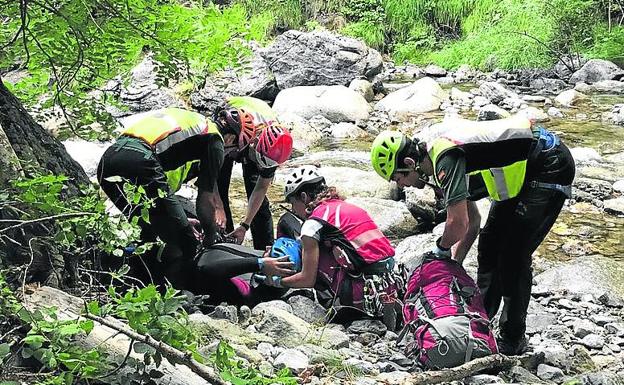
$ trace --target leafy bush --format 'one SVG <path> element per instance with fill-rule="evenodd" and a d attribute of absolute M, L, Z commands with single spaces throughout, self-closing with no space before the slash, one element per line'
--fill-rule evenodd
<path fill-rule="evenodd" d="M 348 24 L 340 31 L 346 35 L 362 39 L 367 45 L 376 49 L 383 49 L 385 42 L 384 28 L 381 24 L 365 21 L 361 21 Z"/>
<path fill-rule="evenodd" d="M 623 62 L 624 60 L 624 26 L 614 26 L 610 32 L 606 23 L 602 23 L 597 25 L 593 32 L 591 47 L 583 51 L 585 55 L 592 58 L 599 58 Z"/>

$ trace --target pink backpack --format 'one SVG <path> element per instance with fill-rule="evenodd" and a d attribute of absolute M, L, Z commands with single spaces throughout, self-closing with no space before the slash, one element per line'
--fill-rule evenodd
<path fill-rule="evenodd" d="M 427 369 L 447 368 L 457 366 L 476 358 L 494 354 L 498 351 L 491 325 L 484 308 L 483 301 L 479 290 L 473 279 L 469 276 L 460 264 L 450 259 L 441 259 L 430 254 L 425 256 L 422 264 L 415 268 L 408 282 L 403 309 L 405 327 L 402 334 L 409 332 L 413 335 L 414 341 L 406 346 L 406 355 L 414 357 Z"/>

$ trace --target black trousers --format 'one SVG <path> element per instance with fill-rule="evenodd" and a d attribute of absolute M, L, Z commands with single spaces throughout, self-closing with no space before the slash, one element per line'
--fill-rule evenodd
<path fill-rule="evenodd" d="M 532 279 L 532 254 L 544 239 L 557 219 L 566 198 L 564 194 L 555 190 L 526 186 L 516 198 L 492 204 L 486 223 L 479 236 L 478 253 L 478 285 L 484 297 L 485 307 L 491 319 L 498 311 L 502 300 L 504 304 L 499 322 L 501 336 L 505 339 L 512 341 L 522 338 L 526 329 L 526 316 L 531 295 Z M 534 180 L 565 185 L 572 184 L 575 170 L 573 158 L 565 145 L 560 146 L 542 155 L 533 178 L 527 176 L 527 180 Z"/>
<path fill-rule="evenodd" d="M 256 215 L 250 224 L 254 249 L 263 250 L 268 246 L 272 245 L 274 241 L 273 222 L 268 199 L 265 197 Z M 227 220 L 226 227 L 226 231 L 230 232 L 234 230 L 234 225 L 229 202 L 229 188 L 234 160 L 226 156 L 219 175 L 218 182 L 219 193 L 223 204 Z M 249 199 L 253 191 L 259 177 L 259 171 L 257 166 L 252 162 L 247 161 L 242 163 L 244 184 L 247 198 Z"/>
<path fill-rule="evenodd" d="M 165 173 L 157 158 L 148 146 L 138 139 L 122 137 L 104 153 L 98 166 L 97 178 L 102 189 L 120 211 L 129 218 L 139 217 L 138 224 L 141 228 L 141 239 L 145 242 L 154 242 L 158 236 L 167 245 L 162 257 L 162 263 L 158 263 L 153 252 L 148 253 L 142 261 L 132 257 L 130 264 L 137 276 L 143 279 L 150 278 L 157 284 L 163 283 L 162 278 L 166 278 L 178 289 L 185 289 L 185 273 L 192 265 L 198 244 L 181 203 L 176 199 L 169 187 Z M 149 224 L 141 218 L 141 206 L 128 201 L 122 185 L 126 182 L 144 188 L 146 197 L 154 198 L 154 205 L 149 210 Z M 164 192 L 164 197 L 159 197 L 159 191 Z M 122 177 L 123 181 L 115 177 Z M 142 271 L 146 268 L 150 271 Z"/>

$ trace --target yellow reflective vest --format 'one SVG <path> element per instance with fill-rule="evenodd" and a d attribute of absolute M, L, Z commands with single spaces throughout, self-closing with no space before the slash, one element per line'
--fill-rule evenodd
<path fill-rule="evenodd" d="M 148 112 L 130 117 L 127 127 L 121 134 L 141 139 L 151 147 L 156 154 L 160 154 L 176 144 L 195 135 L 217 135 L 223 140 L 222 136 L 214 123 L 198 113 L 178 108 L 166 108 Z M 173 192 L 178 191 L 187 177 L 191 169 L 200 160 L 192 160 L 173 170 L 165 171 L 168 183 Z"/>
<path fill-rule="evenodd" d="M 527 164 L 530 149 L 536 139 L 530 120 L 520 117 L 514 117 L 500 120 L 477 122 L 458 118 L 450 119 L 436 126 L 439 135 L 428 144 L 428 153 L 433 164 L 433 178 L 436 185 L 441 186 L 436 170 L 437 160 L 450 149 L 459 149 L 463 152 L 466 159 L 466 165 L 467 175 L 478 175 L 482 178 L 490 197 L 497 201 L 503 201 L 517 196 L 523 187 L 526 174 Z"/>

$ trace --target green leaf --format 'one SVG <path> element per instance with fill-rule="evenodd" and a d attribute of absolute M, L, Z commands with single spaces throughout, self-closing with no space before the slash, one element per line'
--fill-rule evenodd
<path fill-rule="evenodd" d="M 23 340 L 24 343 L 28 345 L 31 349 L 35 350 L 40 348 L 46 340 L 46 339 L 43 335 L 39 335 L 35 334 L 34 335 L 30 335 L 26 336 Z"/>
<path fill-rule="evenodd" d="M 78 333 L 82 330 L 80 325 L 76 324 L 77 323 L 74 323 L 70 324 L 61 326 L 58 330 L 58 333 L 62 336 L 72 336 Z"/>
<path fill-rule="evenodd" d="M 6 343 L 1 343 L 0 346 L 0 363 L 10 354 L 11 346 L 10 344 Z"/>

